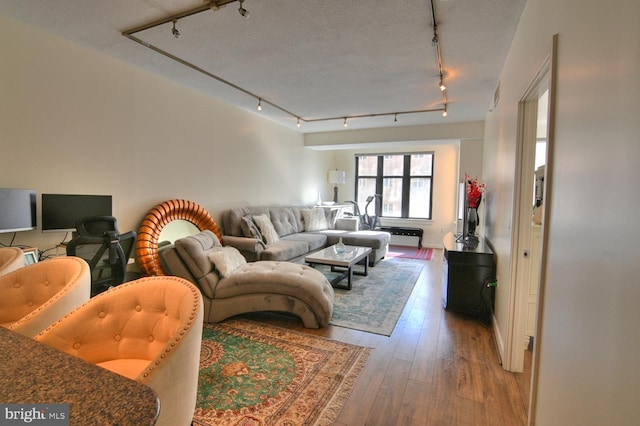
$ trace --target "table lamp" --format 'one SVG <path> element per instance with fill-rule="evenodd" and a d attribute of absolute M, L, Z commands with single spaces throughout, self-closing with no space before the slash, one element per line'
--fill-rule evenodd
<path fill-rule="evenodd" d="M 336 170 L 338 169 L 329 171 L 329 175 L 328 179 L 329 183 L 334 184 L 334 197 L 333 199 L 334 203 L 338 203 L 338 188 L 337 184 L 345 184 L 346 173 L 347 172 L 343 171 Z"/>

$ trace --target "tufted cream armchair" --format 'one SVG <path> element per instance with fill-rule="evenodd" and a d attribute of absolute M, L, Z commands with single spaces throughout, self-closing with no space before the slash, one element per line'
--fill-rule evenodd
<path fill-rule="evenodd" d="M 157 425 L 181 426 L 191 424 L 196 403 L 203 321 L 202 298 L 198 289 L 186 280 L 176 277 L 155 276 L 143 278 L 120 285 L 96 296 L 36 336 L 36 340 L 94 364 L 147 385 L 156 392 L 160 400 L 160 413 Z"/>
<path fill-rule="evenodd" d="M 89 299 L 91 282 L 89 266 L 84 260 L 74 257 L 58 257 L 46 261 L 24 266 L 0 277 L 0 325 L 27 336 L 31 338 L 66 314 Z"/>
<path fill-rule="evenodd" d="M 24 266 L 25 265 L 24 254 L 20 248 L 11 246 L 13 247 L 4 247 L 0 248 L 0 276 L 13 271 Z"/>

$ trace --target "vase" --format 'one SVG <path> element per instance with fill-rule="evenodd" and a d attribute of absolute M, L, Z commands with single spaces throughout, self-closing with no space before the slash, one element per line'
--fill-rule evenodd
<path fill-rule="evenodd" d="M 345 252 L 345 246 L 342 240 L 342 237 L 340 237 L 338 242 L 335 246 L 335 252 L 339 254 Z"/>
<path fill-rule="evenodd" d="M 477 208 L 470 207 L 468 208 L 467 217 L 467 236 L 471 237 L 475 237 L 475 234 L 476 228 L 478 224 L 478 219 Z"/>

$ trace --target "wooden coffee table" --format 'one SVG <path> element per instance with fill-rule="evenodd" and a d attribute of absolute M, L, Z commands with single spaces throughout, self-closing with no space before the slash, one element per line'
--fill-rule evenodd
<path fill-rule="evenodd" d="M 345 246 L 345 251 L 339 254 L 335 246 L 331 246 L 306 256 L 305 262 L 312 265 L 318 264 L 331 266 L 331 272 L 345 272 L 331 281 L 331 285 L 337 288 L 351 290 L 352 286 L 352 278 L 354 274 L 359 275 L 367 276 L 368 272 L 368 262 L 371 251 L 371 247 Z M 354 271 L 353 267 L 357 264 L 362 264 L 365 268 L 361 271 Z M 338 286 L 337 284 L 345 278 L 347 278 L 347 285 Z"/>

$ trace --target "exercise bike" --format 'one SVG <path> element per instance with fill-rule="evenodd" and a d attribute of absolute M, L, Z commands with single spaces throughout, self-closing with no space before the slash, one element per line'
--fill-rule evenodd
<path fill-rule="evenodd" d="M 368 210 L 370 204 L 375 200 L 381 199 L 381 194 L 376 194 L 366 198 L 365 213 L 361 214 L 358 203 L 354 201 L 350 201 L 348 202 L 354 205 L 354 212 L 353 216 L 357 216 L 359 219 L 359 230 L 376 230 L 380 228 L 380 221 L 378 215 L 369 215 Z"/>

